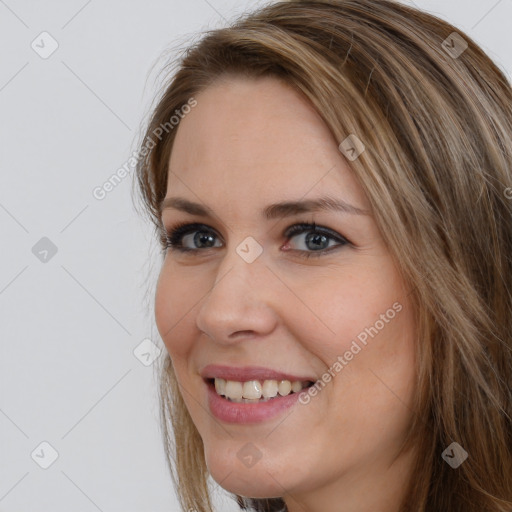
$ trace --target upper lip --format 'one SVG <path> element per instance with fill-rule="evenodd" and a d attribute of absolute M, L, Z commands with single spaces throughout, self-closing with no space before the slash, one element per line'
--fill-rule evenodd
<path fill-rule="evenodd" d="M 237 367 L 221 365 L 207 365 L 201 370 L 200 374 L 204 379 L 219 378 L 235 381 L 243 382 L 253 380 L 277 380 L 302 381 L 315 381 L 316 379 L 306 376 L 299 376 L 290 374 L 264 367 L 258 366 L 243 366 Z"/>

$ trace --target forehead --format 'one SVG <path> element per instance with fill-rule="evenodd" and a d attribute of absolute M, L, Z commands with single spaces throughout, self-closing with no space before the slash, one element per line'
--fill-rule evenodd
<path fill-rule="evenodd" d="M 275 78 L 249 79 L 229 76 L 221 79 L 196 96 L 197 105 L 180 121 L 169 164 L 169 175 L 167 195 L 206 192 L 211 196 L 223 191 L 234 197 L 244 198 L 252 203 L 264 194 L 267 199 L 274 194 L 275 199 L 283 199 L 283 192 L 294 198 L 338 190 L 345 197 L 364 204 L 364 198 L 348 164 L 338 149 L 337 143 L 323 120 L 306 98 L 290 86 Z"/>

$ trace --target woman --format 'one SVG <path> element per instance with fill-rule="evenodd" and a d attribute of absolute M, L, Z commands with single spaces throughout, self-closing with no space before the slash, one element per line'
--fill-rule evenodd
<path fill-rule="evenodd" d="M 505 76 L 471 39 L 440 19 L 389 0 L 290 1 L 272 4 L 240 19 L 230 28 L 211 31 L 185 53 L 153 113 L 141 145 L 137 174 L 143 200 L 160 240 L 164 256 L 155 296 L 155 320 L 167 352 L 161 376 L 162 422 L 167 453 L 184 510 L 212 511 L 207 482 L 209 476 L 234 495 L 242 509 L 262 511 L 479 511 L 512 511 L 512 200 L 512 90 Z"/>

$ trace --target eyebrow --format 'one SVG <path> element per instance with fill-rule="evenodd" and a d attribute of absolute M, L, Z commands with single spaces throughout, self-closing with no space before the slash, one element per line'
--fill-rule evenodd
<path fill-rule="evenodd" d="M 342 200 L 327 196 L 315 199 L 307 200 L 289 201 L 271 204 L 264 208 L 262 216 L 268 220 L 287 217 L 302 213 L 306 213 L 318 211 L 333 211 L 357 215 L 370 215 L 369 211 L 354 206 Z M 213 218 L 215 215 L 212 209 L 203 204 L 192 202 L 184 198 L 178 197 L 170 197 L 165 199 L 161 202 L 159 210 L 161 215 L 165 209 L 174 209 L 194 215 Z"/>

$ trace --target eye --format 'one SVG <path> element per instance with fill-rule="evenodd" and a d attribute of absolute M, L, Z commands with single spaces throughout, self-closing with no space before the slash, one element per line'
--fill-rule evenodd
<path fill-rule="evenodd" d="M 215 242 L 216 234 L 212 229 L 205 225 L 196 223 L 183 223 L 174 227 L 166 236 L 166 248 L 171 249 L 175 249 L 182 252 L 195 251 L 204 248 L 220 247 Z"/>
<path fill-rule="evenodd" d="M 324 227 L 319 227 L 314 223 L 300 223 L 290 227 L 285 233 L 286 239 L 290 239 L 296 238 L 300 241 L 298 249 L 290 249 L 302 257 L 308 258 L 320 256 L 342 246 L 346 245 L 350 243 L 346 238 L 336 232 Z M 287 241 L 287 246 L 290 244 Z M 333 246 L 332 242 L 335 242 Z"/>
<path fill-rule="evenodd" d="M 290 226 L 282 236 L 287 239 L 285 250 L 293 252 L 302 257 L 307 258 L 320 256 L 333 250 L 350 243 L 347 239 L 338 233 L 327 228 L 318 226 L 314 223 L 301 223 Z M 202 249 L 217 248 L 222 246 L 217 234 L 213 229 L 203 224 L 195 223 L 182 223 L 170 230 L 163 241 L 166 249 L 175 250 L 182 252 L 196 253 Z M 299 248 L 293 249 L 288 248 L 293 237 L 299 239 Z"/>

